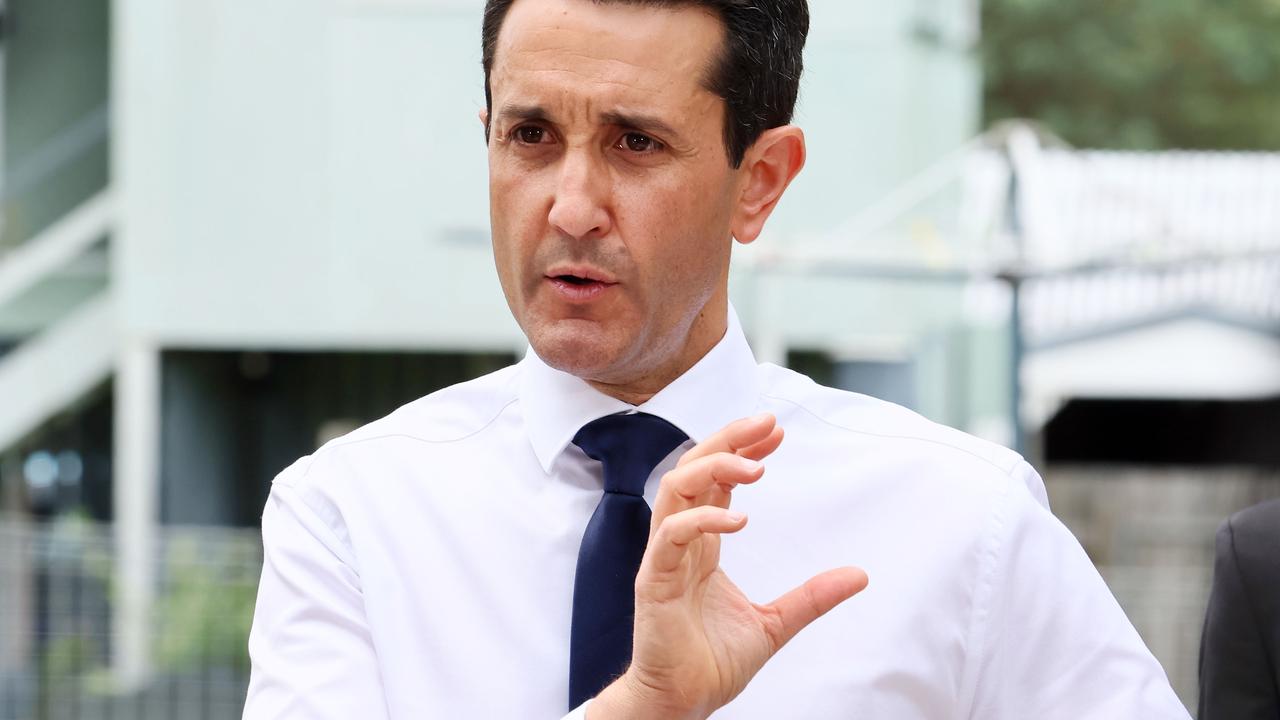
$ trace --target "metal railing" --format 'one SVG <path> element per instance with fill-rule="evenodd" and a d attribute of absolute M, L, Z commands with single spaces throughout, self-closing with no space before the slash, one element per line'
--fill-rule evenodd
<path fill-rule="evenodd" d="M 1188 708 L 1194 709 L 1198 700 L 1198 657 L 1201 631 L 1211 585 L 1216 527 L 1234 512 L 1267 499 L 1280 497 L 1280 470 L 1243 467 L 1169 467 L 1062 465 L 1047 467 L 1044 476 L 1053 511 L 1078 538 L 1146 644 L 1165 669 L 1176 692 Z"/>
<path fill-rule="evenodd" d="M 42 524 L 10 518 L 0 520 L 0 720 L 163 718 L 206 720 L 240 717 L 248 679 L 247 637 L 261 564 L 261 545 L 257 530 L 176 527 L 163 529 L 156 558 L 157 598 L 152 619 L 152 655 L 154 671 L 140 687 L 121 687 L 110 667 L 111 645 L 119 640 L 110 626 L 114 591 L 112 534 L 109 526 L 69 518 Z"/>

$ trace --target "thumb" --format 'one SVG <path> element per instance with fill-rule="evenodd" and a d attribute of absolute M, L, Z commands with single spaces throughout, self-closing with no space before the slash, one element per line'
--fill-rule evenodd
<path fill-rule="evenodd" d="M 816 576 L 783 595 L 762 609 L 778 619 L 779 625 L 772 634 L 775 653 L 801 630 L 836 606 L 864 589 L 868 583 L 868 577 L 862 569 L 854 567 L 846 567 L 827 571 Z"/>

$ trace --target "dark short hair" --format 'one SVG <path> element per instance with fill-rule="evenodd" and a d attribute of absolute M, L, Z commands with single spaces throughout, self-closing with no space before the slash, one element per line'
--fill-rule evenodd
<path fill-rule="evenodd" d="M 790 123 L 794 109 L 802 68 L 802 53 L 809 26 L 808 0 L 591 0 L 598 3 L 614 3 L 663 7 L 693 6 L 709 9 L 721 19 L 724 29 L 724 43 L 705 80 L 707 89 L 725 101 L 724 142 L 732 167 L 739 167 L 747 150 L 765 130 Z M 486 0 L 482 25 L 482 61 L 484 72 L 486 107 L 492 112 L 490 82 L 499 31 L 514 0 Z"/>

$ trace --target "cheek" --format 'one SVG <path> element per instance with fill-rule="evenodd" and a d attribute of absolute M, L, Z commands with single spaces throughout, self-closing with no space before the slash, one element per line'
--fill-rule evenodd
<path fill-rule="evenodd" d="M 655 308 L 670 308 L 669 314 L 687 313 L 692 302 L 706 297 L 719 284 L 728 261 L 728 219 L 718 188 L 699 187 L 692 190 L 687 185 L 660 192 L 632 193 L 619 220 L 636 264 L 644 272 L 646 293 Z"/>
<path fill-rule="evenodd" d="M 524 304 L 522 299 L 524 294 L 521 290 L 524 263 L 520 249 L 522 233 L 520 225 L 511 209 L 503 200 L 510 195 L 504 195 L 503 190 L 494 183 L 491 183 L 491 238 L 494 263 L 502 291 L 513 312 L 519 313 Z"/>
<path fill-rule="evenodd" d="M 499 163 L 491 162 L 489 183 L 492 239 L 494 256 L 503 283 L 516 282 L 522 271 L 530 262 L 532 254 L 536 248 L 536 239 L 542 236 L 545 214 L 540 215 L 535 183 Z"/>

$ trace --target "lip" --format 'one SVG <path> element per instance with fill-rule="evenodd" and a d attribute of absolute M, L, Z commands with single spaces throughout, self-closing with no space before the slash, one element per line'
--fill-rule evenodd
<path fill-rule="evenodd" d="M 602 298 L 613 288 L 617 286 L 617 282 L 605 273 L 592 268 L 580 266 L 557 266 L 546 273 L 545 279 L 557 297 L 564 301 L 575 304 L 588 303 Z M 564 275 L 582 279 L 585 282 L 573 282 L 563 279 Z"/>
<path fill-rule="evenodd" d="M 609 274 L 596 268 L 586 265 L 557 265 L 549 269 L 544 275 L 549 279 L 555 279 L 561 276 L 573 276 L 608 285 L 616 284 L 618 280 Z"/>
<path fill-rule="evenodd" d="M 556 278 L 547 278 L 557 296 L 566 301 L 574 304 L 587 303 L 601 298 L 617 285 L 597 282 L 592 282 L 585 284 L 575 284 Z"/>

